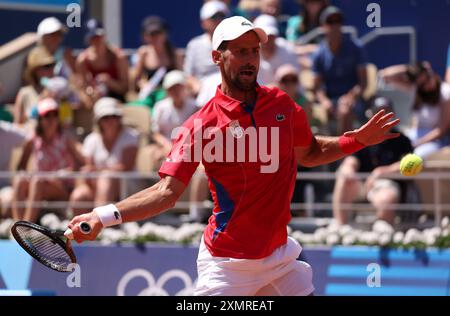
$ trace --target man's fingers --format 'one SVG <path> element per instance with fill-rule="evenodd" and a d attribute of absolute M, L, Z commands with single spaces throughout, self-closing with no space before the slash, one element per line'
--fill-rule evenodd
<path fill-rule="evenodd" d="M 382 125 L 389 120 L 394 117 L 395 114 L 392 112 L 389 113 L 381 117 L 377 122 L 377 124 Z"/>
<path fill-rule="evenodd" d="M 401 134 L 399 133 L 389 133 L 391 134 L 386 134 L 385 137 L 386 140 L 391 139 L 399 137 Z"/>
<path fill-rule="evenodd" d="M 388 130 L 392 128 L 400 123 L 400 119 L 395 119 L 397 120 L 394 120 L 385 124 L 383 127 L 383 129 L 384 129 Z"/>
<path fill-rule="evenodd" d="M 370 122 L 378 122 L 381 117 L 385 114 L 385 110 L 383 109 L 381 110 L 374 115 L 369 121 Z"/>

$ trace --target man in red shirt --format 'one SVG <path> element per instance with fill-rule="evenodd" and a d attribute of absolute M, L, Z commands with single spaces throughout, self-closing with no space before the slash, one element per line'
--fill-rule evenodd
<path fill-rule="evenodd" d="M 161 180 L 157 184 L 134 195 L 116 204 L 96 208 L 90 213 L 74 218 L 69 225 L 77 242 L 94 239 L 102 228 L 126 222 L 142 220 L 156 215 L 173 206 L 184 190 L 200 162 L 204 165 L 215 206 L 203 236 L 197 261 L 198 271 L 197 295 L 309 295 L 313 293 L 312 272 L 308 264 L 296 260 L 301 251 L 300 244 L 288 237 L 286 227 L 290 220 L 290 203 L 295 183 L 297 162 L 308 167 L 333 162 L 366 146 L 373 145 L 398 136 L 389 130 L 400 122 L 393 119 L 394 114 L 381 111 L 362 127 L 338 137 L 313 136 L 303 109 L 279 89 L 259 86 L 256 81 L 260 59 L 260 44 L 267 40 L 267 35 L 243 17 L 232 17 L 222 21 L 214 32 L 212 57 L 222 73 L 222 84 L 218 87 L 215 97 L 183 124 L 176 135 L 171 153 L 160 169 Z M 85 220 L 93 227 L 89 235 L 82 234 L 77 224 Z"/>

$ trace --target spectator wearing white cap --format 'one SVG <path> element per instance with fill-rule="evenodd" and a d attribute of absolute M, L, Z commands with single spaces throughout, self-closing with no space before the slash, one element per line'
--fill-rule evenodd
<path fill-rule="evenodd" d="M 62 46 L 64 36 L 67 32 L 67 28 L 55 17 L 48 17 L 41 21 L 38 26 L 37 31 L 39 38 L 39 45 L 44 47 L 52 55 L 53 55 L 56 61 L 56 65 L 54 70 L 56 75 L 68 78 L 75 71 L 75 58 L 70 48 Z"/>
<path fill-rule="evenodd" d="M 262 28 L 268 36 L 268 41 L 261 45 L 261 56 L 260 71 L 258 78 L 259 83 L 265 85 L 273 84 L 276 82 L 275 73 L 278 68 L 284 64 L 289 64 L 299 67 L 294 49 L 291 43 L 279 36 L 278 24 L 276 18 L 271 15 L 264 14 L 257 17 L 254 22 L 255 27 Z"/>
<path fill-rule="evenodd" d="M 137 131 L 131 128 L 123 126 L 122 121 L 122 107 L 116 99 L 108 97 L 100 98 L 95 104 L 94 109 L 94 117 L 98 127 L 98 131 L 93 132 L 87 136 L 83 144 L 83 153 L 86 159 L 86 166 L 81 169 L 85 172 L 101 172 L 101 176 L 94 180 L 79 184 L 72 193 L 70 199 L 72 211 L 76 214 L 84 213 L 86 209 L 77 207 L 76 202 L 90 202 L 94 200 L 95 204 L 102 205 L 112 201 L 116 201 L 119 197 L 119 180 L 110 176 L 109 172 L 118 172 L 133 171 L 135 168 L 135 164 L 138 147 L 139 135 Z"/>
<path fill-rule="evenodd" d="M 57 102 L 51 98 L 46 98 L 39 101 L 37 106 L 38 116 L 38 122 L 35 131 L 35 135 L 24 144 L 22 155 L 19 162 L 18 170 L 26 170 L 28 165 L 29 160 L 32 156 L 32 171 L 41 172 L 72 171 L 77 169 L 80 165 L 84 164 L 84 158 L 81 153 L 77 150 L 75 141 L 69 134 L 64 133 L 58 118 L 59 107 Z M 73 179 L 54 177 L 34 177 L 30 178 L 19 176 L 15 180 L 14 188 L 13 209 L 13 218 L 16 220 L 23 220 L 35 222 L 39 219 L 40 211 L 35 202 L 52 200 L 57 201 L 63 201 L 68 199 L 74 186 Z M 26 207 L 18 204 L 27 200 Z"/>
<path fill-rule="evenodd" d="M 186 51 L 184 67 L 184 71 L 189 77 L 189 85 L 191 89 L 196 94 L 199 92 L 203 79 L 207 76 L 215 73 L 219 71 L 217 66 L 213 63 L 211 55 L 212 51 L 212 36 L 215 29 L 220 22 L 229 14 L 229 10 L 227 6 L 224 2 L 216 0 L 205 2 L 200 11 L 200 15 L 201 25 L 204 31 L 204 34 L 198 36 L 189 41 Z"/>

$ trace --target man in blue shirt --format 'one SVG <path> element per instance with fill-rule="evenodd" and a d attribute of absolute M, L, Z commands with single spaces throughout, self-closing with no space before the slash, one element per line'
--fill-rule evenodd
<path fill-rule="evenodd" d="M 366 54 L 361 44 L 348 37 L 343 35 L 341 28 L 343 21 L 343 14 L 338 8 L 331 6 L 324 10 L 320 18 L 326 37 L 319 47 L 317 51 L 313 56 L 313 70 L 315 77 L 314 88 L 316 100 L 323 106 L 329 115 L 330 121 L 337 124 L 336 131 L 330 131 L 340 133 L 352 129 L 353 118 L 364 119 L 365 106 L 361 101 L 361 97 L 366 87 L 367 81 L 367 74 L 366 67 L 367 59 Z"/>

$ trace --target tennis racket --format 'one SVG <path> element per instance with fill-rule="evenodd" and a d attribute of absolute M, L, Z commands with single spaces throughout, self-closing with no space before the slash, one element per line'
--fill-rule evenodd
<path fill-rule="evenodd" d="M 71 229 L 67 229 L 66 231 L 52 230 L 27 221 L 18 221 L 11 227 L 11 233 L 20 246 L 29 254 L 39 262 L 51 269 L 61 272 L 72 272 L 70 264 L 76 263 L 76 257 L 72 249 L 70 240 L 73 240 L 73 234 Z M 90 225 L 86 222 L 82 222 L 78 224 L 82 233 L 89 234 L 91 230 Z"/>

